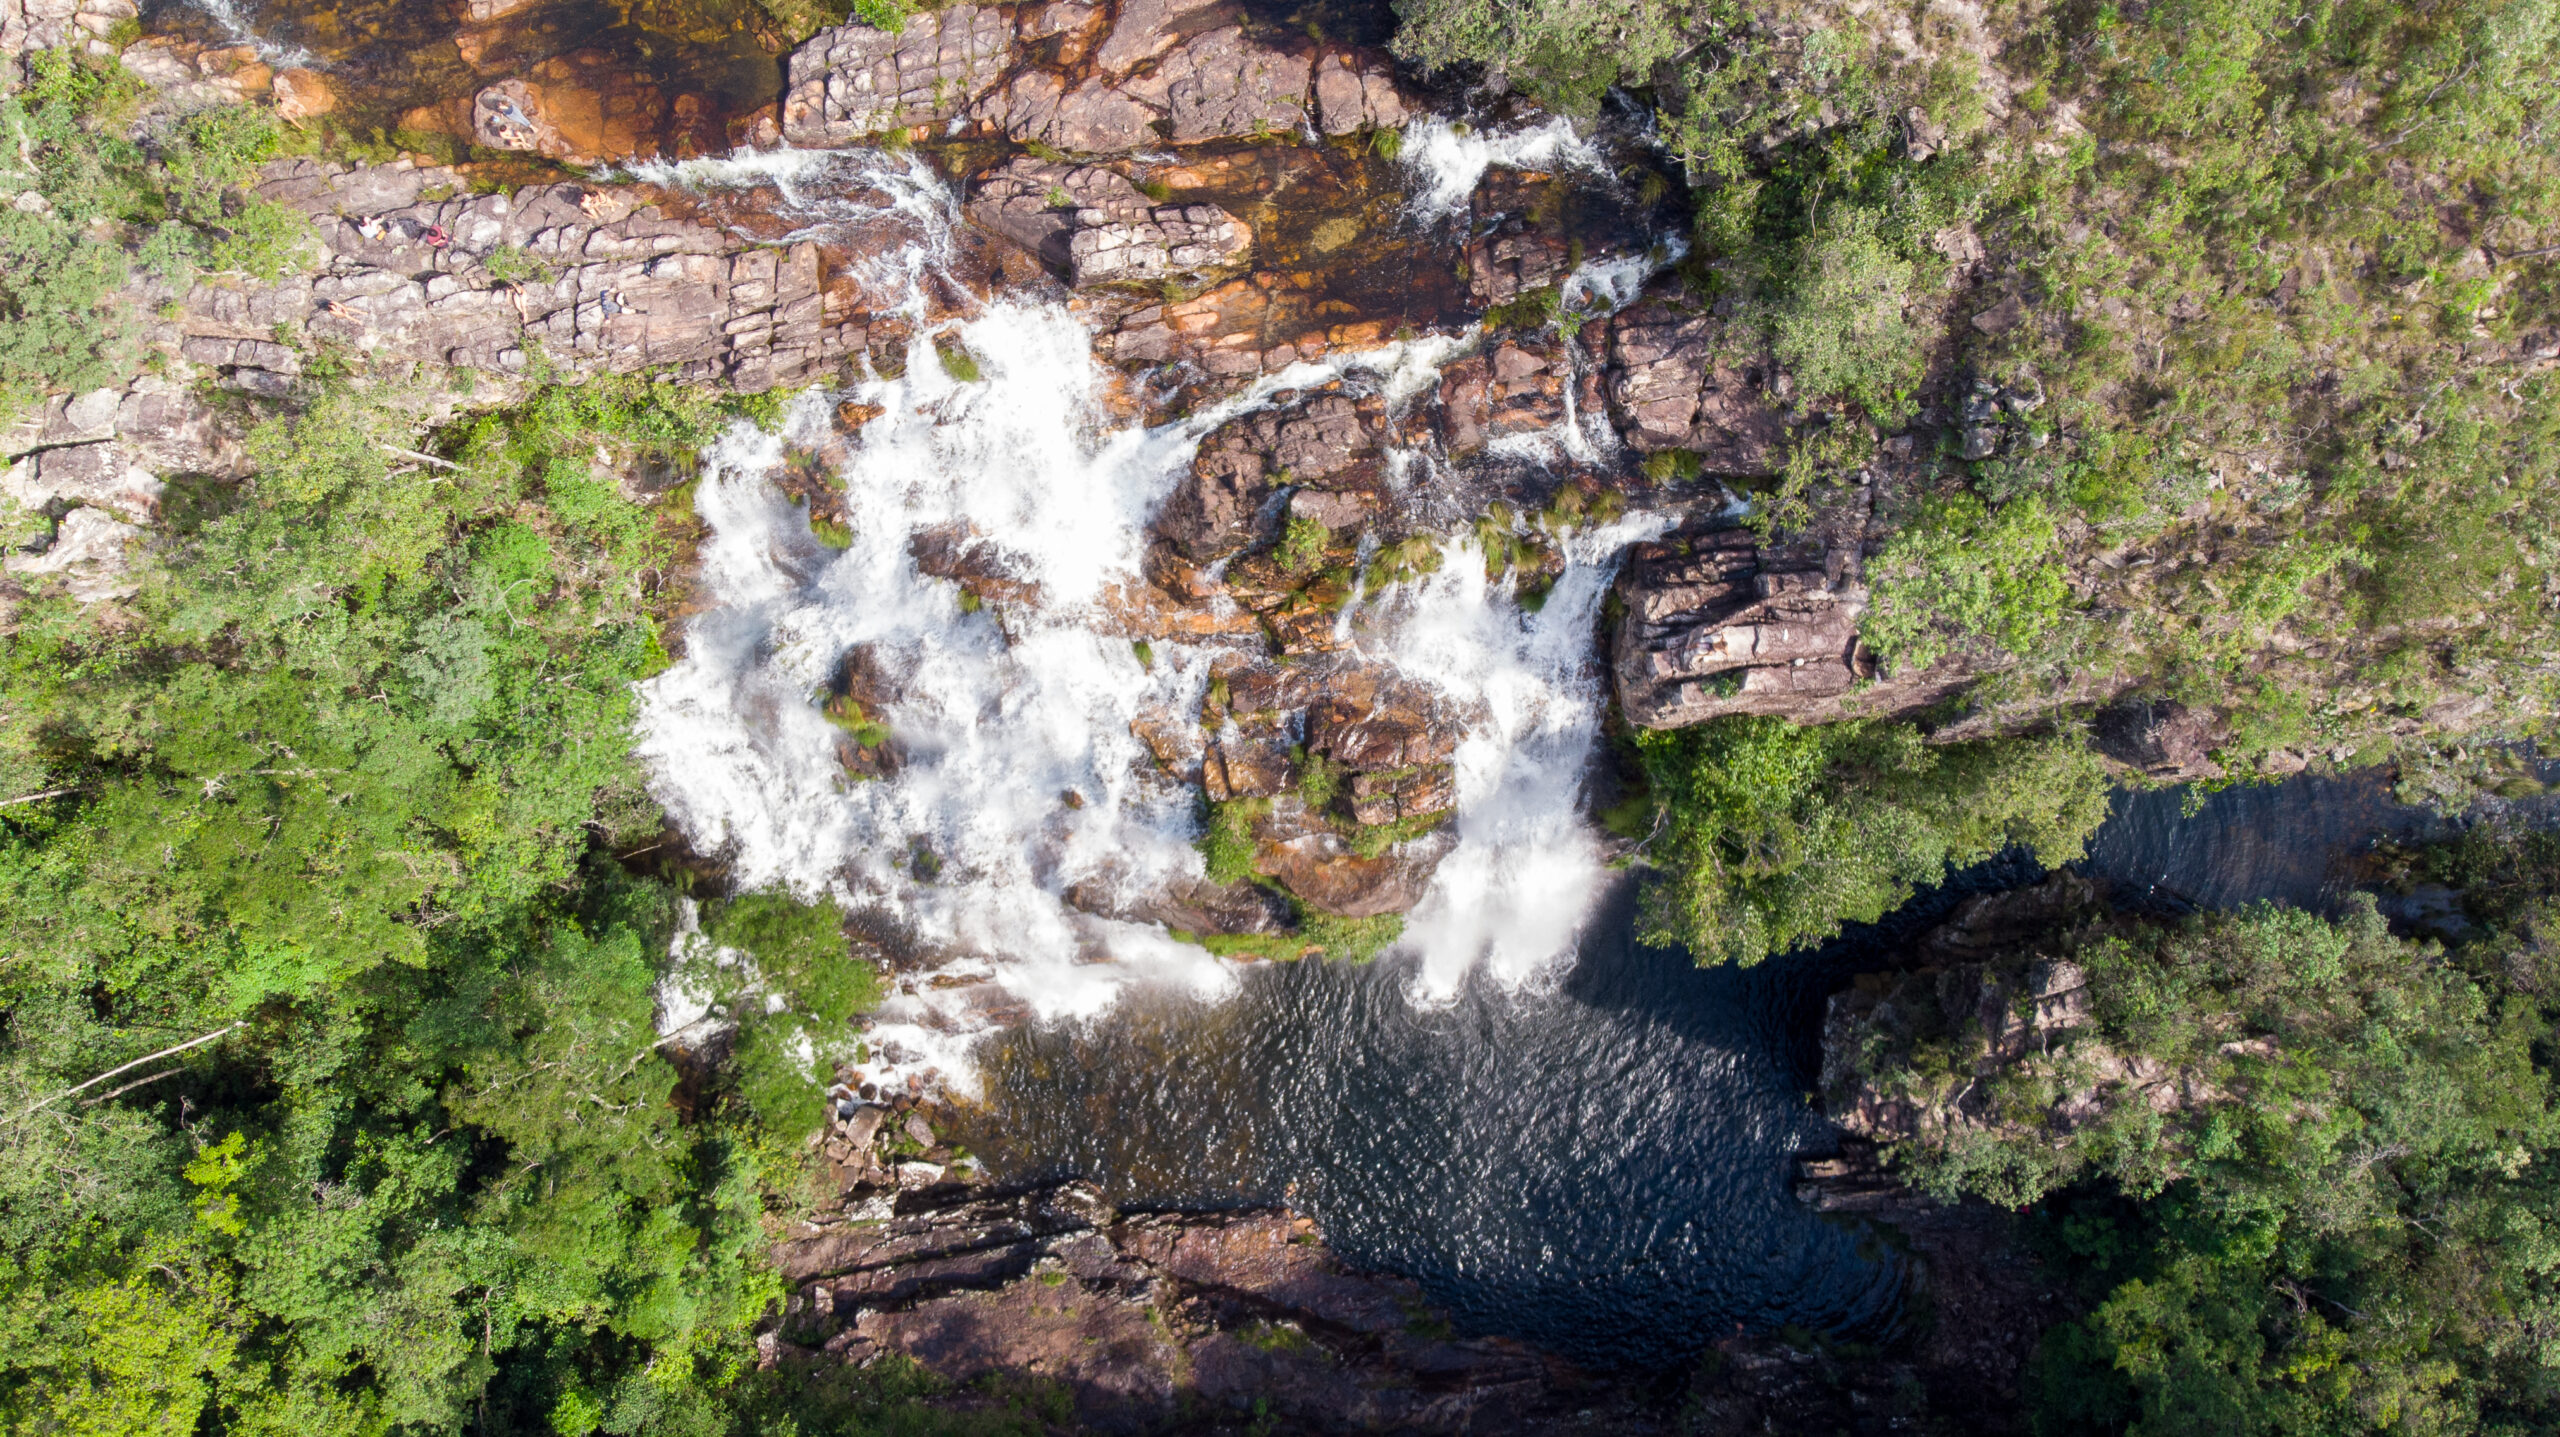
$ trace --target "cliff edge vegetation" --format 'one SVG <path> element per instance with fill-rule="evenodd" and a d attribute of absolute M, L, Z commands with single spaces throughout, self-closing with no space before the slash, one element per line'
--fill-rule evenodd
<path fill-rule="evenodd" d="M 2560 1262 L 2551 1040 L 2558 1017 L 2549 943 L 2560 851 L 2552 836 L 2484 830 L 2394 861 L 2438 937 L 2396 937 L 2369 898 L 2337 920 L 2270 907 L 2170 921 L 2119 916 L 2090 900 L 2049 902 L 2043 936 L 1983 950 L 1928 953 L 1917 970 L 1870 976 L 1834 1000 L 1825 1040 L 1825 1106 L 1851 1132 L 1884 1143 L 1909 1181 L 1946 1199 L 1972 1193 L 2028 1214 L 2020 1225 L 2058 1280 L 2078 1291 L 2086 1314 L 2048 1331 L 2023 1383 L 2039 1433 L 2522 1432 L 2547 1428 L 2560 1395 L 2549 1329 Z"/>

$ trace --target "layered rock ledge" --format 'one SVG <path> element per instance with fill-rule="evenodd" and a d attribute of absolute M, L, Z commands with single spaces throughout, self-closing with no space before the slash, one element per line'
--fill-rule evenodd
<path fill-rule="evenodd" d="M 993 1377 L 1051 1382 L 1071 1401 L 1073 1429 L 1117 1433 L 1211 1430 L 1256 1413 L 1267 1431 L 1646 1432 L 1668 1430 L 1627 1391 L 1508 1339 L 1460 1337 L 1411 1280 L 1360 1272 L 1335 1258 L 1306 1219 L 1272 1207 L 1208 1213 L 1122 1212 L 1081 1182 L 1013 1188 L 964 1181 L 924 1108 L 847 1102 L 822 1138 L 828 1181 L 841 1192 L 774 1250 L 792 1294 L 759 1344 L 768 1363 L 864 1362 L 894 1352 L 960 1384 Z"/>
<path fill-rule="evenodd" d="M 1074 152 L 1122 152 L 1158 145 L 1291 133 L 1315 123 L 1328 135 L 1402 123 L 1408 107 L 1385 56 L 1264 35 L 1242 7 L 1213 0 L 1125 0 L 1114 6 L 1056 0 L 1011 16 L 999 8 L 963 4 L 915 16 L 896 34 L 855 22 L 822 32 L 792 54 L 781 132 L 796 145 L 837 145 L 896 129 L 954 126 Z"/>

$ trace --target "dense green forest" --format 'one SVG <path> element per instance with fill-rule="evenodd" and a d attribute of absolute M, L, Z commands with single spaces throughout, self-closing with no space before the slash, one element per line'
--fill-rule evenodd
<path fill-rule="evenodd" d="M 374 374 L 320 352 L 295 403 L 253 415 L 254 480 L 173 493 L 138 595 L 102 610 L 35 583 L 7 610 L 0 687 L 0 1424 L 24 1434 L 486 1432 L 771 1434 L 1038 1429 L 1033 1412 L 926 1410 L 914 1371 L 759 1369 L 749 1329 L 782 1289 L 763 1249 L 806 1192 L 814 1096 L 806 1038 L 872 1001 L 872 975 L 844 961 L 837 913 L 772 895 L 698 895 L 701 927 L 755 968 L 686 968 L 739 1018 L 731 1046 L 681 1063 L 653 1028 L 654 993 L 689 949 L 683 874 L 626 861 L 663 831 L 630 753 L 631 683 L 655 671 L 690 528 L 682 493 L 636 500 L 590 454 L 676 462 L 755 403 L 642 379 L 531 389 L 472 413 L 434 376 Z M 1398 0 L 1400 54 L 1458 79 L 1495 72 L 1568 115 L 1625 95 L 1654 118 L 1695 223 L 1687 283 L 1786 363 L 1812 402 L 1757 518 L 1777 531 L 1812 520 L 1873 439 L 1911 424 L 1924 391 L 1976 378 L 2037 397 L 2007 458 L 1942 461 L 1876 563 L 1872 645 L 1913 666 L 1959 649 L 1996 657 L 1979 702 L 2017 705 L 2033 735 L 1931 747 L 1907 724 L 1803 730 L 1747 719 L 1640 742 L 1655 813 L 1653 928 L 1711 960 L 1758 960 L 1882 912 L 1955 866 L 2017 845 L 2065 861 L 2102 817 L 2106 774 L 2041 697 L 2103 672 L 2231 716 L 2223 759 L 2244 775 L 2280 751 L 2426 766 L 2437 716 L 2482 704 L 2520 738 L 2554 708 L 2551 540 L 2560 408 L 2535 349 L 2560 316 L 2560 172 L 2548 132 L 2560 33 L 2554 0 L 1997 6 L 1979 19 L 1650 0 Z M 2223 1099 L 2174 1114 L 1907 1153 L 1920 1182 L 2035 1206 L 2028 1223 L 2090 1308 L 2046 1340 L 2033 1402 L 2048 1432 L 2531 1432 L 2555 1421 L 2554 977 L 2546 947 L 2560 860 L 2546 843 L 2483 837 L 2407 861 L 2469 892 L 2475 931 L 2451 948 L 2272 911 L 2092 932 L 2085 952 L 2111 1042 L 2212 1070 Z M 137 363 L 98 314 L 130 275 L 282 274 L 305 262 L 293 221 L 240 190 L 256 162 L 308 140 L 246 107 L 135 135 L 136 87 L 108 65 L 40 55 L 0 110 L 26 203 L 0 209 L 0 394 L 18 408 Z"/>
<path fill-rule="evenodd" d="M 2027 1384 L 2040 1433 L 2530 1432 L 2560 1420 L 2560 1356 L 2550 1332 L 2560 1308 L 2560 1116 L 2553 1070 L 2560 992 L 2551 935 L 2560 900 L 2560 838 L 2486 828 L 2396 858 L 2396 880 L 2452 885 L 2464 895 L 2458 939 L 2396 939 L 2370 905 L 2333 922 L 2272 906 L 2174 921 L 2097 917 L 2009 959 L 2075 962 L 2086 976 L 2086 1020 L 2040 1038 L 2031 1056 L 1986 1065 L 1986 1032 L 1966 1015 L 1900 1013 L 1867 1029 L 1853 1064 L 1858 1082 L 1940 1116 L 1968 1097 L 1970 1119 L 1927 1121 L 1901 1154 L 1914 1181 L 1947 1197 L 1973 1193 L 2025 1211 L 2027 1239 L 2077 1292 L 2087 1315 L 2047 1332 Z"/>
<path fill-rule="evenodd" d="M 1898 670 L 1960 656 L 1983 676 L 1923 727 L 1965 716 L 2009 734 L 2071 734 L 2109 689 L 2214 714 L 2216 763 L 2232 778 L 2396 762 L 2408 791 L 2457 806 L 2509 777 L 2467 738 L 2532 738 L 2560 704 L 2560 578 L 2550 546 L 2560 482 L 2560 152 L 2551 133 L 2560 8 L 2540 0 L 2279 5 L 2240 0 L 1933 9 L 1629 0 L 1403 0 L 1397 48 L 1423 66 L 1481 66 L 1565 113 L 1594 113 L 1613 90 L 1647 112 L 1695 204 L 1689 302 L 1729 317 L 1724 344 L 1781 361 L 1803 393 L 1782 473 L 1753 499 L 1753 522 L 1777 540 L 1821 521 L 1886 434 L 1911 435 L 1924 477 L 1875 492 L 1892 534 L 1868 563 L 1863 639 Z M 2102 776 L 2022 739 L 1993 737 L 1917 765 L 1866 760 L 1889 733 L 1792 735 L 1733 719 L 1644 743 L 1640 766 L 1659 794 L 1653 926 L 1711 958 L 1753 959 L 1890 907 L 1947 869 L 2013 841 L 2067 858 L 2094 825 Z M 1731 781 L 1728 761 L 1773 764 L 1751 785 Z M 1977 428 L 2000 446 L 1969 455 Z"/>
<path fill-rule="evenodd" d="M 9 1315 L 0 1334 L 0 1412 L 21 1432 L 792 1431 L 790 1410 L 838 1412 L 820 1431 L 861 1430 L 901 1379 L 883 1372 L 840 1390 L 779 1392 L 746 1380 L 749 1326 L 776 1295 L 763 1216 L 798 1203 L 817 1103 L 800 1025 L 836 1030 L 872 997 L 870 974 L 847 959 L 834 910 L 756 894 L 703 906 L 707 936 L 755 955 L 755 970 L 689 969 L 745 1023 L 727 1063 L 685 1074 L 662 1048 L 651 1019 L 678 929 L 679 888 L 615 861 L 661 832 L 629 755 L 630 683 L 664 662 L 646 598 L 682 536 L 679 506 L 638 507 L 591 470 L 600 440 L 635 454 L 690 452 L 723 407 L 668 385 L 557 387 L 439 432 L 433 464 L 395 454 L 414 441 L 395 390 L 335 387 L 255 430 L 259 475 L 237 491 L 189 495 L 159 569 L 112 626 L 56 594 L 17 607 L 4 676 L 12 801 L 0 843 L 0 919 L 6 934 L 0 1241 Z M 737 1001 L 744 981 L 790 1006 Z"/>

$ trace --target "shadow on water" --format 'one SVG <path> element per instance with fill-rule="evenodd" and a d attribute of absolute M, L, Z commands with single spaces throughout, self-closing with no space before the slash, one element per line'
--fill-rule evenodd
<path fill-rule="evenodd" d="M 1761 1333 L 1786 1325 L 1873 1336 L 1899 1316 L 1900 1262 L 1853 1227 L 1821 1219 L 1792 1197 L 1792 1158 L 1834 1141 L 1808 1097 L 1818 1059 L 1810 1035 L 1828 988 L 1940 917 L 1966 891 L 2018 881 L 2033 869 L 2010 861 L 1980 868 L 1876 928 L 1756 969 L 1698 969 L 1685 954 L 1635 941 L 1632 884 L 1611 892 L 1560 982 L 1516 993 L 1478 979 L 1444 1007 L 1409 1001 L 1410 964 L 1288 964 L 1253 969 L 1230 1002 L 1135 998 L 1095 1024 L 1010 1032 L 981 1053 L 986 1105 L 971 1138 L 994 1170 L 1011 1177 L 1084 1175 L 1125 1204 L 1195 1208 L 1283 1201 L 1314 1218 L 1346 1261 L 1413 1276 L 1469 1330 L 1517 1335 L 1599 1367 L 1657 1367 L 1685 1359 L 1738 1324 Z"/>
<path fill-rule="evenodd" d="M 1094 1024 L 1009 1032 L 982 1051 L 986 1107 L 971 1120 L 973 1143 L 999 1175 L 1089 1177 L 1125 1205 L 1200 1208 L 1283 1201 L 1312 1217 L 1348 1262 L 1413 1276 L 1469 1330 L 1518 1336 L 1598 1368 L 1654 1368 L 1684 1360 L 1737 1325 L 1763 1332 L 1788 1324 L 1861 1338 L 1889 1333 L 1900 1316 L 1901 1260 L 1853 1227 L 1817 1217 L 1790 1193 L 1794 1156 L 1833 1150 L 1835 1135 L 1811 1104 L 1824 1002 L 1853 973 L 1885 965 L 1968 895 L 2035 881 L 2037 866 L 2015 854 L 1968 870 L 1873 926 L 1751 969 L 1696 969 L 1685 955 L 1636 942 L 1632 884 L 1610 893 L 1571 963 L 1542 991 L 1509 992 L 1476 980 L 1446 1007 L 1409 1002 L 1407 963 L 1271 965 L 1252 970 L 1228 1003 L 1136 997 Z M 2267 899 L 2333 910 L 2351 889 L 2354 861 L 2377 841 L 2429 837 L 2444 821 L 2391 802 L 2384 778 L 2370 774 L 2222 791 L 2188 814 L 2180 791 L 2122 795 L 2083 867 L 2129 900 L 2175 910 Z"/>

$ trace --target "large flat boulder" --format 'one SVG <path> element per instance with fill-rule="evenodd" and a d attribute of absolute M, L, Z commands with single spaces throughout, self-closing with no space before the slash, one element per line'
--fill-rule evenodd
<path fill-rule="evenodd" d="M 1609 324 L 1607 394 L 1613 418 L 1628 445 L 1644 453 L 1686 449 L 1698 456 L 1703 473 L 1748 477 L 1775 472 L 1787 430 L 1783 407 L 1774 394 L 1774 368 L 1744 353 L 1741 341 L 1714 315 L 1688 312 L 1662 296 L 1640 300 Z"/>
<path fill-rule="evenodd" d="M 856 22 L 823 31 L 797 49 L 789 59 L 782 121 L 785 139 L 802 146 L 839 146 L 884 130 L 945 121 L 965 112 L 1001 79 L 1017 53 L 1014 23 L 997 9 L 964 4 L 910 16 L 903 31 L 893 33 Z"/>

